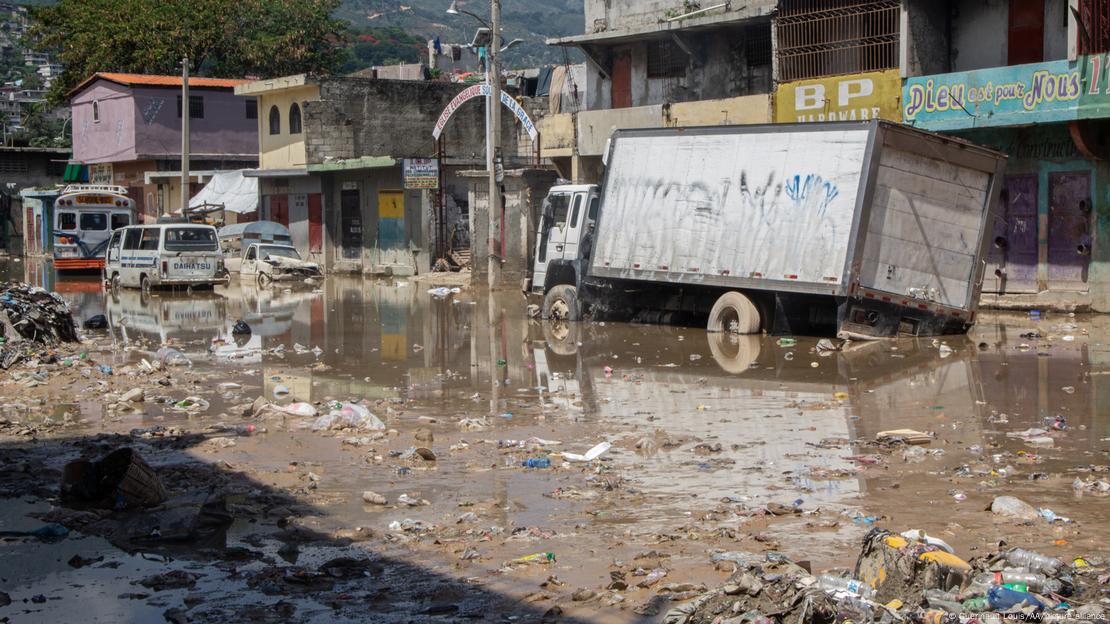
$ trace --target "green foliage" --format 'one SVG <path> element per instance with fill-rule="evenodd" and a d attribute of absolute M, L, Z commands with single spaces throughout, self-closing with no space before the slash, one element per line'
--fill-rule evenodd
<path fill-rule="evenodd" d="M 20 138 L 31 147 L 70 147 L 70 138 L 65 130 L 66 121 L 50 115 L 49 105 L 44 102 L 40 102 L 25 112 L 23 119 L 24 129 Z"/>
<path fill-rule="evenodd" d="M 397 27 L 387 27 L 381 28 L 374 27 L 350 30 L 347 36 L 348 46 L 344 51 L 346 56 L 340 69 L 341 73 L 352 73 L 369 67 L 405 63 L 415 63 L 424 59 L 427 43 L 422 39 L 411 35 Z"/>
<path fill-rule="evenodd" d="M 34 9 L 31 36 L 37 49 L 55 51 L 65 70 L 47 95 L 54 104 L 64 101 L 69 90 L 96 71 L 108 71 L 174 75 L 180 72 L 180 59 L 187 54 L 193 73 L 213 77 L 275 76 L 306 72 L 328 72 L 339 66 L 344 40 L 344 22 L 331 17 L 341 0 L 61 0 L 56 4 Z"/>

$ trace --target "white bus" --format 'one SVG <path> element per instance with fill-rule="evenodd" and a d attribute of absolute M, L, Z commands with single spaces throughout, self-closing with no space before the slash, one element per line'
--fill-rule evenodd
<path fill-rule="evenodd" d="M 103 269 L 105 262 L 105 251 L 109 237 L 114 230 L 130 225 L 134 220 L 134 206 L 124 187 L 111 185 L 70 185 L 63 190 L 62 195 L 54 202 L 54 239 L 53 254 L 55 270 L 64 271 Z"/>
<path fill-rule="evenodd" d="M 145 291 L 157 286 L 210 286 L 227 280 L 216 229 L 208 225 L 180 222 L 126 227 L 115 231 L 108 242 L 104 278 L 113 288 L 126 287 L 140 288 Z"/>

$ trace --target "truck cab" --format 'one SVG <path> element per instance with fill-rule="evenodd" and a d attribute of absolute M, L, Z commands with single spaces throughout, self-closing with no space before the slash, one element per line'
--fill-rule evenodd
<path fill-rule="evenodd" d="M 599 187 L 595 185 L 563 185 L 552 187 L 544 201 L 536 241 L 535 259 L 531 289 L 534 294 L 547 295 L 556 285 L 573 289 L 577 281 L 577 269 L 583 264 L 579 261 L 589 256 L 590 239 L 598 216 L 599 204 Z"/>

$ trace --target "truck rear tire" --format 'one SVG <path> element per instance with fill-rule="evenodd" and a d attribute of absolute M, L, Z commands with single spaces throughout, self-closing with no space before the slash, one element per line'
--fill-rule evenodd
<path fill-rule="evenodd" d="M 575 287 L 567 284 L 553 286 L 544 298 L 541 315 L 544 320 L 554 320 L 577 321 L 580 317 L 579 306 Z"/>
<path fill-rule="evenodd" d="M 713 332 L 726 332 L 744 335 L 760 333 L 761 319 L 759 311 L 750 299 L 738 291 L 729 291 L 722 295 L 716 302 L 710 312 L 706 331 Z"/>

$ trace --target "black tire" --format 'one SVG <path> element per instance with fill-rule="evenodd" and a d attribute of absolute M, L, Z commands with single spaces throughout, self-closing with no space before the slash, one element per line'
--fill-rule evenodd
<path fill-rule="evenodd" d="M 268 274 L 261 272 L 259 272 L 257 276 L 257 282 L 258 286 L 262 288 L 266 288 L 270 286 L 273 282 L 273 278 Z"/>
<path fill-rule="evenodd" d="M 727 332 L 744 335 L 759 333 L 761 328 L 761 316 L 755 305 L 748 297 L 737 291 L 730 291 L 723 294 L 716 302 L 710 312 L 706 331 L 713 332 Z"/>
<path fill-rule="evenodd" d="M 563 284 L 555 286 L 546 294 L 541 311 L 541 318 L 549 320 L 576 321 L 580 319 L 580 311 L 576 288 L 570 285 Z"/>
<path fill-rule="evenodd" d="M 153 286 L 150 277 L 146 274 L 142 274 L 140 278 L 140 289 L 142 293 L 149 295 L 152 290 Z"/>
<path fill-rule="evenodd" d="M 118 292 L 121 287 L 121 278 L 118 272 L 113 273 L 108 283 L 110 288 L 114 292 Z"/>

